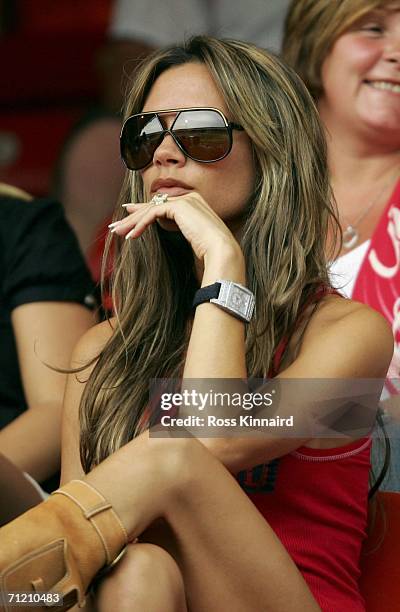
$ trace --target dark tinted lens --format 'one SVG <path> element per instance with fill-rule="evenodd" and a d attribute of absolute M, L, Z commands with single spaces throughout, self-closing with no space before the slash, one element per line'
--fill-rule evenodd
<path fill-rule="evenodd" d="M 212 161 L 217 160 L 225 156 L 230 147 L 229 131 L 225 128 L 196 128 L 184 130 L 174 130 L 174 133 L 185 151 L 192 157 L 199 161 Z"/>
<path fill-rule="evenodd" d="M 192 157 L 199 161 L 215 161 L 225 156 L 228 152 L 231 145 L 230 134 L 221 115 L 217 112 L 213 110 L 203 109 L 196 109 L 181 112 L 174 123 L 173 131 L 184 150 Z"/>
<path fill-rule="evenodd" d="M 138 170 L 147 166 L 152 160 L 155 151 L 161 142 L 163 137 L 163 129 L 157 117 L 153 115 L 137 115 L 128 119 L 125 124 L 120 138 L 121 155 L 128 168 L 132 170 Z"/>

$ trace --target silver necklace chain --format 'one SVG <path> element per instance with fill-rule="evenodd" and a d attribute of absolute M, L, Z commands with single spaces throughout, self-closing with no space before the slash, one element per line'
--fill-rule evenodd
<path fill-rule="evenodd" d="M 347 223 L 347 227 L 343 230 L 342 237 L 342 243 L 343 247 L 347 250 L 351 249 L 358 243 L 360 235 L 358 229 L 359 225 L 368 214 L 372 208 L 376 205 L 386 190 L 388 186 L 392 183 L 392 176 L 390 181 L 386 182 L 383 187 L 379 192 L 377 196 L 371 201 L 367 207 L 356 220 L 352 223 L 348 222 L 348 220 L 345 215 L 341 215 L 343 220 Z"/>

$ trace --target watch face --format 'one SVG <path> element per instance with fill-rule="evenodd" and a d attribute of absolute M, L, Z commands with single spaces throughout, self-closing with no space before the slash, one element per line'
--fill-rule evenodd
<path fill-rule="evenodd" d="M 218 280 L 216 284 L 220 284 L 218 298 L 211 298 L 210 302 L 215 304 L 221 308 L 233 314 L 243 321 L 248 322 L 250 321 L 254 310 L 255 302 L 253 293 L 249 290 L 239 284 L 232 281 L 222 280 Z"/>
<path fill-rule="evenodd" d="M 232 287 L 230 295 L 230 301 L 232 306 L 243 312 L 247 309 L 250 297 L 250 296 L 243 291 L 237 287 Z"/>

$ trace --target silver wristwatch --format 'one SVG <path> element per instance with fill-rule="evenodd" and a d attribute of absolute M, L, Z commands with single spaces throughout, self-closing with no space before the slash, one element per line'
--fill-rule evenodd
<path fill-rule="evenodd" d="M 208 301 L 216 305 L 236 317 L 245 322 L 249 322 L 253 314 L 255 303 L 254 295 L 250 290 L 238 283 L 226 280 L 218 280 L 216 283 L 200 289 L 196 292 L 193 303 L 193 307 Z"/>

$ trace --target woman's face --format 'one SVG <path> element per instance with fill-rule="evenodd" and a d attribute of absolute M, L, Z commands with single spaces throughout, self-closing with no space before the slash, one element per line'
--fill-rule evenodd
<path fill-rule="evenodd" d="M 152 164 L 141 172 L 147 198 L 149 201 L 157 191 L 179 196 L 191 191 L 197 191 L 233 231 L 238 225 L 245 207 L 254 189 L 255 173 L 251 144 L 249 138 L 244 131 L 232 130 L 233 145 L 229 154 L 223 159 L 217 162 L 209 163 L 196 162 L 185 156 L 168 133 L 154 153 Z M 200 107 L 213 107 L 222 111 L 228 120 L 232 121 L 223 99 L 208 70 L 203 64 L 194 62 L 171 68 L 162 73 L 155 82 L 143 107 L 143 111 L 157 111 L 177 108 Z M 162 180 L 183 183 L 186 187 L 177 190 L 167 186 L 158 187 L 154 182 Z M 161 116 L 165 126 L 170 127 L 176 115 L 172 113 Z"/>
<path fill-rule="evenodd" d="M 319 108 L 323 119 L 328 126 L 336 125 L 348 130 L 374 136 L 378 139 L 385 138 L 400 145 L 400 2 L 393 2 L 385 7 L 367 14 L 353 25 L 350 29 L 338 38 L 322 66 L 322 83 L 324 92 L 319 101 Z"/>

